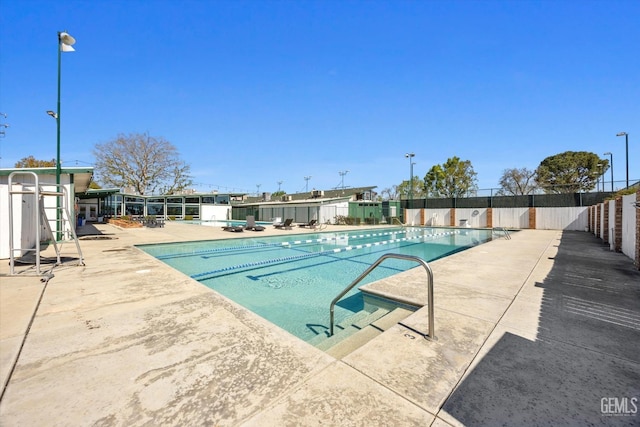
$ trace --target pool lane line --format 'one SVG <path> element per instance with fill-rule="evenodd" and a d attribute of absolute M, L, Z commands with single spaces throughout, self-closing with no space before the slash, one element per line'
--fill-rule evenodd
<path fill-rule="evenodd" d="M 251 249 L 261 249 L 285 247 L 296 245 L 320 243 L 349 239 L 357 240 L 357 239 L 390 235 L 393 234 L 407 234 L 407 231 L 392 231 L 394 232 L 372 233 L 362 234 L 351 236 L 338 236 L 325 238 L 288 241 L 276 243 L 264 243 L 252 245 L 233 246 L 188 252 L 155 256 L 158 260 L 192 256 L 196 256 L 213 253 L 237 251 Z M 431 238 L 444 237 L 455 234 L 459 234 L 460 230 L 453 230 L 440 233 L 423 234 L 417 237 L 426 237 Z"/>
<path fill-rule="evenodd" d="M 164 259 L 175 258 L 185 256 L 195 256 L 208 253 L 222 252 L 226 252 L 249 249 L 277 248 L 285 246 L 319 243 L 349 239 L 354 239 L 389 235 L 395 233 L 407 233 L 400 231 L 396 231 L 392 232 L 374 233 L 356 235 L 354 236 L 337 236 L 314 239 L 309 239 L 279 242 L 277 243 L 265 243 L 250 245 L 233 246 L 209 249 L 190 252 L 186 252 L 175 254 L 171 254 L 156 256 L 159 259 Z"/>
<path fill-rule="evenodd" d="M 304 259 L 317 256 L 334 254 L 349 251 L 402 242 L 424 237 L 422 236 L 414 236 L 414 237 L 386 240 L 363 244 L 344 247 L 345 248 L 336 248 L 324 251 L 309 253 L 278 258 L 251 262 L 222 268 L 192 275 L 190 277 L 197 280 L 206 280 L 210 278 L 209 276 L 236 270 L 286 262 Z"/>
<path fill-rule="evenodd" d="M 374 256 L 379 253 L 386 253 L 383 248 L 377 248 L 367 253 L 355 253 L 347 257 L 339 257 L 333 254 L 325 254 L 321 257 L 327 261 L 319 262 L 309 265 L 304 265 L 288 269 L 268 272 L 268 273 L 252 275 L 247 275 L 248 278 L 255 281 L 268 277 L 284 274 L 294 271 L 307 269 L 338 262 L 347 262 L 362 265 L 366 268 L 371 265 L 370 261 L 368 262 L 356 259 L 359 258 L 369 256 Z M 388 264 L 383 264 L 379 266 L 379 270 L 392 270 L 395 272 L 401 272 L 406 270 L 395 267 L 393 267 Z M 415 245 L 420 245 L 420 242 L 413 242 L 402 247 L 405 248 Z M 222 277 L 229 274 L 236 274 L 231 272 L 230 272 L 224 275 L 218 275 L 207 279 Z M 261 267 L 257 267 L 254 269 L 258 269 Z"/>
<path fill-rule="evenodd" d="M 263 243 L 251 245 L 232 246 L 219 248 L 208 249 L 190 252 L 186 252 L 175 254 L 160 255 L 155 258 L 164 259 L 175 258 L 185 256 L 195 256 L 208 253 L 223 252 L 234 251 L 248 249 L 257 249 L 287 246 L 306 244 L 319 243 L 348 239 L 354 239 L 387 235 L 401 233 L 407 233 L 402 231 L 392 231 L 394 232 L 372 233 L 349 236 L 337 236 L 324 238 L 287 241 L 275 243 Z"/>

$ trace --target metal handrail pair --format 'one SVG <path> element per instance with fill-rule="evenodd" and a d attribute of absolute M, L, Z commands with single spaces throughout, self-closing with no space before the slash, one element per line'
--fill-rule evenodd
<path fill-rule="evenodd" d="M 394 221 L 398 223 L 402 228 L 406 227 L 406 224 L 402 223 L 397 217 L 393 217 L 391 222 L 392 222 L 393 225 Z"/>
<path fill-rule="evenodd" d="M 420 258 L 415 256 L 389 253 L 382 256 L 338 295 L 334 299 L 331 303 L 330 308 L 330 336 L 333 336 L 334 332 L 334 308 L 336 303 L 348 292 L 384 261 L 390 258 L 412 261 L 416 262 L 423 266 L 427 273 L 428 277 L 428 315 L 429 331 L 426 336 L 432 339 L 434 338 L 434 308 L 433 285 L 433 273 L 427 262 Z"/>
<path fill-rule="evenodd" d="M 493 227 L 491 232 L 502 231 L 506 240 L 511 240 L 511 237 L 509 232 L 507 228 L 503 227 Z"/>

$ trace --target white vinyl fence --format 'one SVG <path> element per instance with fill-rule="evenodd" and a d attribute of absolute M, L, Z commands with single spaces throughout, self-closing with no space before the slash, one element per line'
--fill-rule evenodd
<path fill-rule="evenodd" d="M 569 230 L 584 231 L 588 229 L 588 207 L 563 207 L 559 208 L 536 208 L 536 229 L 555 230 Z"/>
<path fill-rule="evenodd" d="M 606 232 L 608 235 L 609 249 L 613 251 L 615 250 L 615 240 L 614 242 L 615 236 L 615 203 L 609 203 L 608 206 L 609 211 L 608 215 L 609 221 L 609 228 Z"/>
<path fill-rule="evenodd" d="M 515 229 L 528 228 L 529 226 L 529 208 L 497 208 L 492 210 L 492 226 L 496 227 L 517 228 Z"/>
<path fill-rule="evenodd" d="M 576 230 L 585 231 L 588 227 L 588 207 L 555 207 L 553 208 L 536 208 L 536 229 Z M 529 208 L 492 208 L 492 226 L 519 229 L 529 228 Z M 451 209 L 410 209 L 407 213 L 406 223 L 415 225 L 438 226 L 451 226 Z M 455 208 L 455 226 L 461 225 L 461 221 L 466 222 L 470 227 L 477 228 L 488 227 L 488 208 Z M 421 223 L 421 210 L 424 210 L 424 224 Z"/>
<path fill-rule="evenodd" d="M 622 252 L 632 259 L 636 259 L 636 229 L 638 210 L 635 206 L 636 198 L 636 194 L 622 196 Z"/>
<path fill-rule="evenodd" d="M 425 225 L 430 226 L 448 226 L 450 223 L 450 209 L 425 209 Z"/>

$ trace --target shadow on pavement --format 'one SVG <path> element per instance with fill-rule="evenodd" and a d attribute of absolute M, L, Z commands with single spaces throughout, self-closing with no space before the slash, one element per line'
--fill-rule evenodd
<path fill-rule="evenodd" d="M 91 223 L 86 222 L 85 225 L 76 228 L 76 234 L 80 240 L 105 240 L 114 239 L 117 237 L 114 237 L 115 233 L 104 233 L 96 227 Z"/>
<path fill-rule="evenodd" d="M 542 282 L 537 282 L 535 286 L 543 289 L 542 302 L 532 305 L 539 313 L 538 328 L 535 340 L 524 338 L 511 328 L 498 326 L 487 342 L 495 342 L 445 403 L 440 414 L 442 419 L 469 425 L 640 425 L 640 294 L 640 271 L 636 270 L 632 261 L 623 254 L 611 252 L 596 237 L 584 232 L 563 232 L 551 270 Z"/>

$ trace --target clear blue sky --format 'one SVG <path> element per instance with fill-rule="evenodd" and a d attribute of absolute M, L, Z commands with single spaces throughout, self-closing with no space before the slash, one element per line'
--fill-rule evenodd
<path fill-rule="evenodd" d="M 278 191 L 278 180 L 289 194 L 305 190 L 305 176 L 312 176 L 308 188 L 327 189 L 341 185 L 340 171 L 350 171 L 344 178 L 344 186 L 378 185 L 378 191 L 409 179 L 407 152 L 415 152 L 414 174 L 423 177 L 429 168 L 453 156 L 472 161 L 481 188 L 497 187 L 503 169 L 526 167 L 534 170 L 545 157 L 570 150 L 614 153 L 614 180 L 625 180 L 625 141 L 615 133 L 628 131 L 630 179 L 640 179 L 640 2 L 635 0 L 514 1 L 172 1 L 156 0 L 62 1 L 0 0 L 0 112 L 8 114 L 6 136 L 0 140 L 0 167 L 12 167 L 17 160 L 30 155 L 43 160 L 55 158 L 56 124 L 45 112 L 57 108 L 57 31 L 66 30 L 77 39 L 74 53 L 62 53 L 62 165 L 92 165 L 92 148 L 123 133 L 145 132 L 171 141 L 191 168 L 197 190 L 244 191 Z"/>

